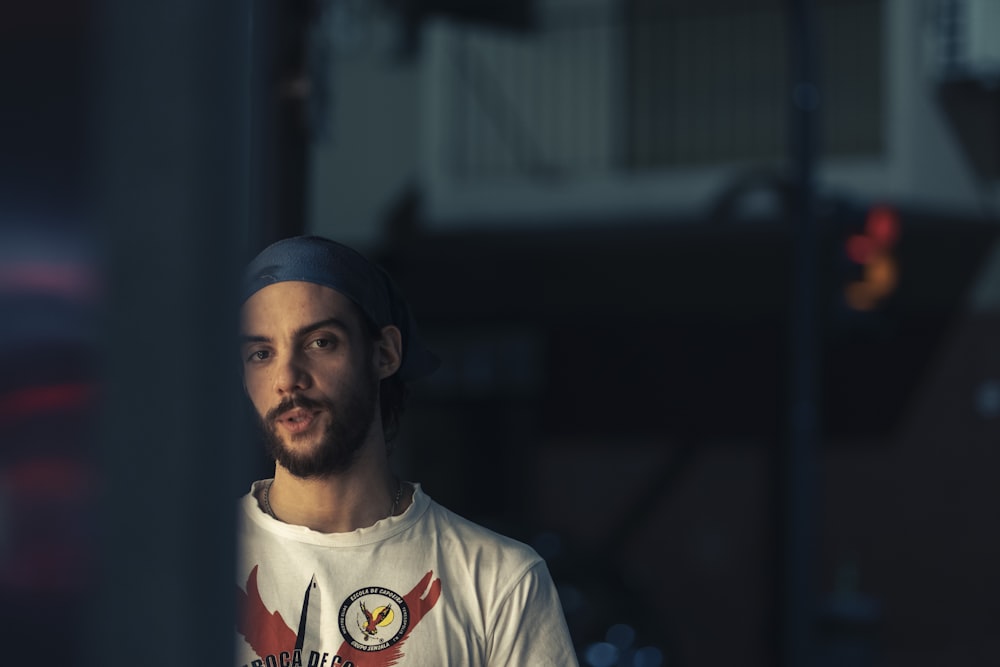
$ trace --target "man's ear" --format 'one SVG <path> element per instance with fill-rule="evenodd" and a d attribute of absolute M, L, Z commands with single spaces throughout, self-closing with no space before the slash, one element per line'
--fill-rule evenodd
<path fill-rule="evenodd" d="M 387 325 L 381 329 L 381 336 L 376 345 L 376 362 L 379 379 L 385 379 L 398 371 L 402 361 L 402 343 L 400 330 L 395 325 Z"/>

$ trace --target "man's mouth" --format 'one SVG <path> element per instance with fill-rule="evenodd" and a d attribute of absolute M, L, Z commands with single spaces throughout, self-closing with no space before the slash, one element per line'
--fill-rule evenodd
<path fill-rule="evenodd" d="M 308 429 L 313 423 L 318 415 L 318 411 L 299 408 L 294 408 L 281 414 L 275 421 L 279 424 L 286 430 L 293 434 L 302 432 Z"/>

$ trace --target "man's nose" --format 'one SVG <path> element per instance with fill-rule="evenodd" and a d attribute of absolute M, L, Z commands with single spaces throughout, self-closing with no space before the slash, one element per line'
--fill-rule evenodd
<path fill-rule="evenodd" d="M 294 393 L 308 388 L 310 384 L 310 376 L 302 361 L 294 356 L 288 356 L 284 362 L 277 365 L 274 380 L 274 388 L 279 395 Z"/>

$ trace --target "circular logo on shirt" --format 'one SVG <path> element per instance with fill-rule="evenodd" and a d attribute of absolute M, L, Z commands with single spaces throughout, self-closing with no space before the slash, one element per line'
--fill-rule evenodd
<path fill-rule="evenodd" d="M 361 588 L 351 594 L 342 604 L 339 614 L 339 624 L 342 635 L 354 648 L 363 651 L 379 651 L 387 648 L 398 642 L 404 635 L 409 625 L 409 610 L 403 598 L 394 591 L 379 587 Z"/>

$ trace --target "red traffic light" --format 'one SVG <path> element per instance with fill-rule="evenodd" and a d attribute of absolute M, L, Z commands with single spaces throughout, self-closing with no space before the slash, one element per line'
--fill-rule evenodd
<path fill-rule="evenodd" d="M 851 282 L 844 287 L 844 297 L 848 306 L 854 310 L 867 311 L 873 310 L 889 295 L 895 290 L 898 282 L 898 267 L 892 251 L 901 234 L 901 227 L 897 211 L 886 205 L 877 205 L 870 208 L 866 216 L 863 233 L 850 235 L 845 241 L 844 251 L 850 261 L 863 267 L 862 279 Z"/>

